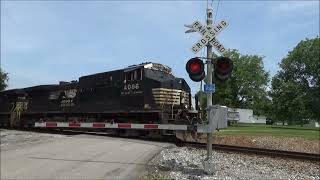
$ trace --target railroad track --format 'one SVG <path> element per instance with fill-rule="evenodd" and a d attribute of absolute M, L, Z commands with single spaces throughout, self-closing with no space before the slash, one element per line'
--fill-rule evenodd
<path fill-rule="evenodd" d="M 249 147 L 233 146 L 229 145 L 213 144 L 213 150 L 218 150 L 222 151 L 235 152 L 250 154 L 261 155 L 284 158 L 297 159 L 301 160 L 316 161 L 320 162 L 320 154 L 308 153 L 289 151 L 278 150 L 266 149 Z M 189 146 L 201 148 L 206 148 L 206 144 L 196 143 L 181 143 L 187 146 Z"/>
<path fill-rule="evenodd" d="M 229 145 L 213 144 L 213 150 L 216 150 L 230 152 L 235 152 L 249 154 L 262 155 L 275 157 L 286 158 L 304 160 L 312 161 L 316 161 L 320 162 L 320 154 L 308 153 L 289 151 L 278 150 L 266 149 L 249 147 L 233 146 Z M 44 133 L 50 133 L 59 134 L 70 135 L 83 134 L 100 136 L 121 137 L 121 136 L 112 135 L 100 132 L 81 131 L 67 130 L 59 131 L 61 130 L 57 130 L 51 129 L 53 130 L 32 130 L 33 132 Z M 187 146 L 199 148 L 206 148 L 206 144 L 200 143 L 191 143 L 173 140 L 167 139 L 151 139 L 135 137 L 126 137 L 124 138 L 135 139 L 140 139 L 154 141 L 165 142 L 169 142 L 174 143 L 178 146 Z M 29 131 L 31 130 L 26 130 Z"/>
<path fill-rule="evenodd" d="M 262 155 L 275 157 L 286 158 L 304 160 L 312 161 L 316 161 L 320 162 L 320 154 L 307 153 L 290 151 L 277 150 L 267 149 L 248 147 L 237 146 L 225 145 L 217 144 L 213 144 L 213 149 L 216 150 L 231 152 L 245 153 L 248 154 Z M 155 139 L 149 139 L 143 138 L 143 141 L 144 140 L 157 141 L 166 142 L 170 142 L 174 143 L 178 146 L 191 146 L 201 148 L 206 148 L 206 144 L 198 143 L 189 143 L 178 141 L 167 139 L 161 139 L 163 140 Z M 94 132 L 74 131 L 65 131 L 64 133 L 76 134 L 80 134 L 78 133 L 93 135 L 119 137 L 119 136 L 105 134 L 105 133 Z M 142 139 L 142 138 L 136 137 L 132 137 L 130 138 L 137 139 Z"/>

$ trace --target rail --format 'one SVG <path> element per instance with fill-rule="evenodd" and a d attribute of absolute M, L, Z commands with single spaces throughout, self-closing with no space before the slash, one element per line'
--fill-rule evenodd
<path fill-rule="evenodd" d="M 229 145 L 213 144 L 213 149 L 218 150 L 224 151 L 244 153 L 260 155 L 265 155 L 269 156 L 285 158 L 296 159 L 312 161 L 316 161 L 320 162 L 320 154 L 309 153 L 290 151 L 279 150 L 267 149 L 250 147 L 234 146 Z M 197 147 L 205 148 L 207 144 L 195 143 L 182 143 L 182 145 L 192 146 Z"/>

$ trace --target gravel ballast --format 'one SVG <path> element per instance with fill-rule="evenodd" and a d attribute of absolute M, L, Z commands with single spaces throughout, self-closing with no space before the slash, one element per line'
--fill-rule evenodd
<path fill-rule="evenodd" d="M 214 136 L 214 143 L 228 145 L 248 147 L 261 148 L 279 150 L 290 151 L 310 153 L 320 154 L 320 146 L 319 139 L 315 140 L 312 140 L 299 137 L 286 137 L 264 136 L 257 136 L 235 135 L 226 135 L 220 136 L 222 135 L 218 136 Z M 202 143 L 206 143 L 206 139 L 203 139 Z"/>
<path fill-rule="evenodd" d="M 160 173 L 171 179 L 239 179 L 320 179 L 320 164 L 315 162 L 309 162 L 296 160 L 276 158 L 268 157 L 264 156 L 248 155 L 236 153 L 218 152 L 214 151 L 212 161 L 215 165 L 215 170 L 213 175 L 207 175 L 204 171 L 202 162 L 206 157 L 206 150 L 186 147 L 177 147 L 163 150 L 160 154 L 151 161 L 152 168 L 150 171 Z"/>

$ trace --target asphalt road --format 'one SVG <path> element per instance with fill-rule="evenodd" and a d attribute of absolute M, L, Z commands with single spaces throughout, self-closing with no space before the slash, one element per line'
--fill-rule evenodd
<path fill-rule="evenodd" d="M 39 179 L 43 180 L 62 179 L 124 179 L 139 179 L 145 172 L 147 164 L 155 155 L 164 148 L 170 146 L 170 144 L 137 140 L 100 136 L 80 135 L 76 135 L 71 137 L 61 137 L 56 140 L 44 142 L 40 142 L 18 147 L 19 148 L 1 149 L 1 179 Z"/>

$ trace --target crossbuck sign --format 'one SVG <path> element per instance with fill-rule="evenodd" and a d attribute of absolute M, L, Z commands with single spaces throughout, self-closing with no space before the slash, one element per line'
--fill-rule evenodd
<path fill-rule="evenodd" d="M 196 21 L 191 25 L 186 25 L 186 27 L 193 28 L 185 32 L 187 33 L 190 32 L 199 32 L 202 36 L 202 38 L 192 46 L 191 50 L 196 54 L 197 53 L 204 47 L 209 43 L 209 44 L 217 49 L 217 51 L 221 53 L 221 54 L 226 50 L 222 44 L 215 38 L 221 31 L 225 29 L 226 26 L 228 26 L 228 23 L 225 21 L 223 20 L 219 22 L 218 25 L 211 26 L 207 26 L 203 25 L 198 21 Z"/>

